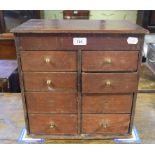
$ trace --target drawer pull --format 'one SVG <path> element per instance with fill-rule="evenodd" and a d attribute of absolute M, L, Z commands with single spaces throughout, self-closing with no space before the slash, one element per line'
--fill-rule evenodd
<path fill-rule="evenodd" d="M 108 127 L 108 123 L 106 122 L 101 122 L 100 126 L 103 128 L 107 128 Z"/>
<path fill-rule="evenodd" d="M 50 58 L 45 58 L 45 61 L 47 64 L 50 63 Z"/>
<path fill-rule="evenodd" d="M 52 129 L 56 128 L 56 126 L 54 122 L 51 122 L 49 126 L 50 129 Z"/>
<path fill-rule="evenodd" d="M 104 61 L 105 64 L 112 64 L 112 62 L 111 58 L 105 58 Z"/>
<path fill-rule="evenodd" d="M 106 86 L 110 86 L 111 85 L 111 81 L 109 80 L 108 80 L 105 82 Z"/>
<path fill-rule="evenodd" d="M 51 85 L 52 81 L 50 80 L 48 80 L 46 81 L 47 85 Z"/>

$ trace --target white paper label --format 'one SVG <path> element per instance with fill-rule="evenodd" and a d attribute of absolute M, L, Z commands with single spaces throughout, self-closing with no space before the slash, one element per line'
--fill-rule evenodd
<path fill-rule="evenodd" d="M 87 45 L 87 38 L 73 38 L 73 45 Z"/>
<path fill-rule="evenodd" d="M 128 44 L 137 44 L 138 42 L 138 38 L 136 37 L 128 37 L 127 40 Z"/>

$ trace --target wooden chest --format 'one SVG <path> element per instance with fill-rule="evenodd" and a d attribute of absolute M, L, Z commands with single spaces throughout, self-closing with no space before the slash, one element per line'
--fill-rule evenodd
<path fill-rule="evenodd" d="M 69 139 L 93 139 L 114 138 L 126 136 L 130 135 L 132 130 L 135 107 L 136 100 L 142 49 L 144 36 L 147 31 L 139 26 L 126 21 L 82 20 L 30 20 L 11 31 L 14 32 L 19 66 L 21 87 L 25 112 L 25 117 L 28 133 L 32 136 L 37 136 L 46 138 Z"/>

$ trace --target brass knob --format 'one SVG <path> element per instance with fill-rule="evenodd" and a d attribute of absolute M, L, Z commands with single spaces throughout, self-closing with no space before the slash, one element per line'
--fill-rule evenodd
<path fill-rule="evenodd" d="M 52 81 L 50 80 L 48 80 L 46 81 L 47 85 L 51 85 Z"/>
<path fill-rule="evenodd" d="M 112 62 L 111 58 L 105 58 L 104 61 L 104 63 L 109 64 L 113 63 Z"/>
<path fill-rule="evenodd" d="M 50 63 L 50 58 L 46 57 L 48 58 L 45 58 L 45 61 L 47 64 Z"/>
<path fill-rule="evenodd" d="M 111 85 L 111 81 L 109 80 L 107 80 L 106 83 L 107 86 L 110 86 Z"/>
<path fill-rule="evenodd" d="M 107 122 L 103 122 L 99 125 L 103 128 L 107 128 L 108 127 L 108 123 Z"/>
<path fill-rule="evenodd" d="M 52 129 L 56 128 L 56 126 L 54 122 L 51 122 L 49 126 L 50 129 Z"/>

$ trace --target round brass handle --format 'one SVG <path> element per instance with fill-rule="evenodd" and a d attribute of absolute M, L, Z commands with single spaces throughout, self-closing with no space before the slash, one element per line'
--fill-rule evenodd
<path fill-rule="evenodd" d="M 51 122 L 49 128 L 52 129 L 56 128 L 56 126 L 54 122 Z"/>
<path fill-rule="evenodd" d="M 45 61 L 47 64 L 50 63 L 50 58 L 45 58 Z"/>
<path fill-rule="evenodd" d="M 104 63 L 108 64 L 112 64 L 112 62 L 111 58 L 105 58 L 104 61 Z"/>
<path fill-rule="evenodd" d="M 105 84 L 108 86 L 112 85 L 111 84 L 111 81 L 109 80 L 107 80 Z"/>
<path fill-rule="evenodd" d="M 51 85 L 52 81 L 50 80 L 48 80 L 46 81 L 47 85 Z"/>
<path fill-rule="evenodd" d="M 103 128 L 107 128 L 108 126 L 107 122 L 103 122 L 99 125 Z"/>

